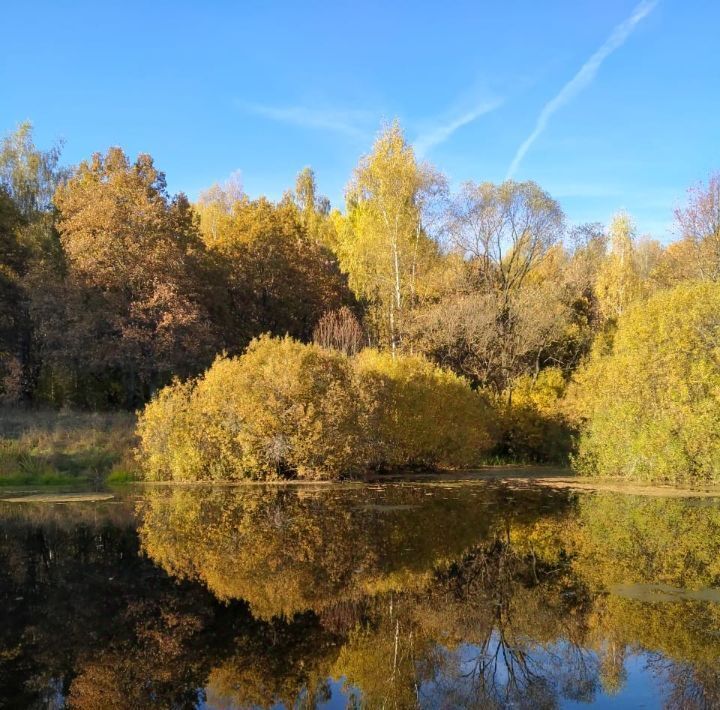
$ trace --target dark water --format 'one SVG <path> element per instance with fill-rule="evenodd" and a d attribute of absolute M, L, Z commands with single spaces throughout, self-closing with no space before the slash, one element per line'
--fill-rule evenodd
<path fill-rule="evenodd" d="M 402 484 L 356 487 L 155 488 L 106 503 L 58 504 L 0 504 L 0 707 L 146 708 L 345 707 L 395 708 L 720 707 L 720 506 L 718 500 L 638 497 L 615 494 L 586 494 L 475 483 L 458 485 Z"/>

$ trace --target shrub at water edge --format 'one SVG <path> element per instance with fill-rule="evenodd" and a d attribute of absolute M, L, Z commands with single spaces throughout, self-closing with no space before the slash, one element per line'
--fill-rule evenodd
<path fill-rule="evenodd" d="M 253 341 L 244 354 L 236 358 L 219 357 L 205 375 L 187 383 L 175 383 L 161 391 L 141 413 L 138 426 L 140 458 L 147 478 L 154 480 L 223 480 L 296 476 L 302 478 L 324 479 L 355 474 L 373 468 L 389 469 L 413 465 L 451 467 L 475 464 L 493 444 L 491 406 L 462 379 L 418 356 L 391 356 L 367 349 L 352 359 L 335 351 L 285 338 L 262 337 Z"/>
<path fill-rule="evenodd" d="M 494 443 L 494 413 L 488 400 L 482 395 L 472 390 L 467 381 L 448 370 L 440 368 L 421 356 L 395 355 L 365 348 L 353 360 L 366 419 L 364 430 L 368 440 L 369 464 L 380 469 L 413 466 L 461 467 L 475 465 Z"/>
<path fill-rule="evenodd" d="M 352 391 L 352 373 L 348 359 L 339 353 L 313 345 L 304 345 L 292 339 L 263 336 L 253 341 L 244 354 L 237 358 L 220 357 L 203 376 L 188 384 L 175 384 L 161 392 L 145 409 L 139 420 L 140 455 L 149 479 L 220 480 L 244 478 L 271 478 L 292 473 L 304 478 L 329 478 L 340 472 L 353 472 L 361 463 L 357 402 Z"/>
<path fill-rule="evenodd" d="M 620 317 L 610 352 L 595 352 L 586 367 L 576 375 L 577 398 L 586 423 L 580 442 L 576 465 L 582 472 L 622 476 L 639 480 L 707 480 L 720 478 L 720 284 L 683 284 L 656 295 L 645 303 L 636 305 Z"/>

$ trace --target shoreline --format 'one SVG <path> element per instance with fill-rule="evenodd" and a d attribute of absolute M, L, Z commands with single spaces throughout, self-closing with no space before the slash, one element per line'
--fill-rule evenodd
<path fill-rule="evenodd" d="M 488 484 L 504 485 L 511 489 L 537 487 L 593 493 L 602 492 L 653 497 L 696 498 L 720 498 L 720 483 L 696 485 L 661 483 L 644 483 L 609 477 L 581 477 L 574 474 L 571 469 L 562 466 L 509 464 L 505 465 L 492 465 L 463 470 L 443 471 L 411 471 L 369 475 L 363 478 L 335 480 L 298 479 L 202 481 L 145 481 L 141 480 L 100 483 L 100 491 L 124 489 L 129 490 L 147 487 L 199 488 L 284 487 L 292 488 L 343 489 L 390 485 L 414 485 L 430 487 L 458 487 Z M 86 491 L 91 488 L 98 493 L 97 483 L 86 480 L 74 482 L 65 481 L 61 484 L 51 486 L 29 482 L 23 484 L 3 486 L 0 490 L 2 498 L 19 495 L 53 495 L 76 491 Z"/>
<path fill-rule="evenodd" d="M 332 487 L 341 488 L 388 484 L 397 485 L 406 484 L 456 486 L 496 483 L 519 488 L 531 486 L 592 492 L 606 492 L 657 497 L 706 498 L 720 498 L 720 484 L 706 484 L 695 486 L 667 484 L 645 484 L 620 478 L 595 478 L 575 476 L 569 468 L 554 466 L 526 465 L 508 465 L 483 467 L 466 470 L 442 472 L 377 474 L 360 479 L 334 480 L 250 480 L 228 481 L 135 481 L 126 485 L 158 487 L 216 487 L 279 486 L 325 488 Z"/>

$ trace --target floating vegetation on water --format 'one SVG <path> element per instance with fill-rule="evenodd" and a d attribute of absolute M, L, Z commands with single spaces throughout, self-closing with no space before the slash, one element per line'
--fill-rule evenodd
<path fill-rule="evenodd" d="M 1 502 L 18 503 L 66 503 L 89 502 L 98 502 L 110 500 L 114 498 L 113 494 L 102 492 L 77 492 L 73 493 L 46 493 L 23 495 L 10 498 L 4 498 Z"/>

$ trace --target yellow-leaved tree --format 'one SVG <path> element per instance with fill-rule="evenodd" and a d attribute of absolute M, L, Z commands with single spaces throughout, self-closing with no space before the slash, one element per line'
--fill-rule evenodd
<path fill-rule="evenodd" d="M 631 303 L 642 295 L 642 285 L 635 253 L 635 228 L 629 216 L 621 212 L 613 217 L 609 229 L 610 251 L 598 272 L 595 290 L 601 313 L 607 319 L 617 319 Z"/>
<path fill-rule="evenodd" d="M 438 246 L 428 235 L 423 217 L 431 212 L 430 206 L 443 194 L 445 186 L 443 178 L 429 166 L 417 162 L 412 148 L 406 141 L 398 123 L 394 122 L 380 133 L 370 154 L 362 158 L 347 189 L 347 215 L 345 219 L 334 218 L 339 230 L 337 251 L 343 271 L 349 274 L 350 285 L 358 296 L 367 300 L 374 308 L 374 324 L 381 341 L 388 344 L 394 353 L 399 343 L 402 319 L 423 290 L 424 278 L 439 258 Z"/>
<path fill-rule="evenodd" d="M 317 323 L 324 313 L 347 305 L 355 307 L 354 298 L 331 250 L 321 243 L 321 231 L 328 227 L 326 217 L 305 202 L 316 202 L 312 174 L 306 171 L 298 178 L 302 209 L 289 198 L 275 204 L 263 197 L 253 201 L 243 194 L 236 180 L 222 186 L 214 186 L 202 194 L 196 208 L 200 218 L 200 233 L 209 252 L 219 267 L 226 290 L 226 301 L 217 308 L 225 314 L 223 333 L 226 344 L 232 352 L 241 349 L 255 336 L 265 332 L 281 335 L 287 334 L 309 341 Z"/>

